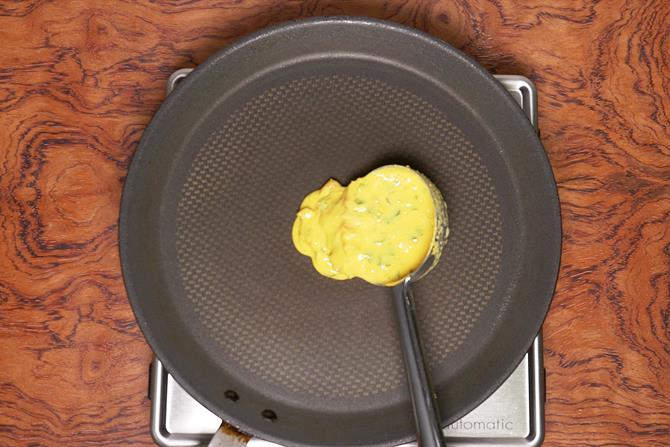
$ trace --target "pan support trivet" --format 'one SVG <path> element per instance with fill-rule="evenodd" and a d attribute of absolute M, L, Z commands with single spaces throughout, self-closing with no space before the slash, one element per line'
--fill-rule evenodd
<path fill-rule="evenodd" d="M 544 434 L 544 411 L 545 389 L 541 334 L 540 333 L 515 371 L 499 389 L 468 415 L 444 428 L 447 446 L 537 446 L 541 444 Z M 200 404 L 178 385 L 156 357 L 150 369 L 151 432 L 155 441 L 162 447 L 193 447 L 206 446 L 222 421 Z M 509 75 L 496 76 L 524 111 L 533 125 L 537 128 L 537 103 L 536 90 L 532 82 L 523 76 Z M 172 74 L 168 81 L 167 89 L 168 95 L 193 69 L 180 69 Z M 281 447 L 276 444 L 253 438 L 247 443 L 248 447 Z M 411 447 L 411 443 L 401 447 Z"/>

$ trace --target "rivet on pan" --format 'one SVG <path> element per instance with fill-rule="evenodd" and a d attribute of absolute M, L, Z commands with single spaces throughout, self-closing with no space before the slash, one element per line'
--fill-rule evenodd
<path fill-rule="evenodd" d="M 264 410 L 263 410 L 261 414 L 264 419 L 271 422 L 276 422 L 277 420 L 277 415 L 274 411 L 268 409 Z"/>
<path fill-rule="evenodd" d="M 239 396 L 238 393 L 233 390 L 226 390 L 224 393 L 224 395 L 227 399 L 232 401 L 235 402 L 239 400 Z"/>

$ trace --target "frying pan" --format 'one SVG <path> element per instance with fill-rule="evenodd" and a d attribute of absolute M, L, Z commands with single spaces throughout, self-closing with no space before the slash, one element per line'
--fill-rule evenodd
<path fill-rule="evenodd" d="M 294 446 L 395 445 L 412 439 L 414 428 L 389 290 L 357 281 L 335 281 L 319 276 L 291 244 L 291 226 L 302 197 L 332 176 L 345 183 L 385 163 L 407 164 L 429 176 L 448 202 L 451 234 L 438 268 L 415 286 L 417 318 L 444 425 L 458 419 L 489 396 L 515 368 L 539 330 L 553 294 L 560 254 L 560 218 L 554 178 L 539 139 L 516 104 L 490 74 L 459 51 L 416 30 L 380 21 L 352 18 L 323 18 L 289 23 L 256 33 L 217 53 L 187 77 L 162 105 L 145 132 L 126 179 L 120 218 L 120 252 L 127 292 L 138 321 L 151 347 L 179 383 L 210 410 L 244 431 L 270 441 Z"/>

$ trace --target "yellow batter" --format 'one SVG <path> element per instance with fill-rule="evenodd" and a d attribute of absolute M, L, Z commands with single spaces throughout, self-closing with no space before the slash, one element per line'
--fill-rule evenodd
<path fill-rule="evenodd" d="M 311 258 L 316 271 L 328 277 L 341 280 L 359 277 L 373 284 L 392 286 L 418 268 L 431 249 L 436 227 L 436 211 L 430 189 L 422 175 L 408 167 L 393 165 L 378 168 L 344 187 L 333 179 L 328 180 L 324 186 L 306 196 L 302 203 L 294 223 L 292 233 L 293 243 L 299 252 Z"/>

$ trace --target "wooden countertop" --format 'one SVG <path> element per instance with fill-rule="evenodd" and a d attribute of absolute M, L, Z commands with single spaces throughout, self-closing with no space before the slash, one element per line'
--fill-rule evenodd
<path fill-rule="evenodd" d="M 343 14 L 364 15 L 393 20 L 428 31 L 464 50 L 493 72 L 526 75 L 538 85 L 541 134 L 559 184 L 564 234 L 562 265 L 555 298 L 544 328 L 547 377 L 547 446 L 610 445 L 661 446 L 670 443 L 670 1 L 509 0 L 369 1 L 115 1 L 103 2 L 30 0 L 0 3 L 0 437 L 0 445 L 28 446 L 151 445 L 146 371 L 152 355 L 135 322 L 124 291 L 117 251 L 117 222 L 121 190 L 128 165 L 145 126 L 163 99 L 166 78 L 177 68 L 193 66 L 238 37 L 266 25 L 303 16 Z"/>

